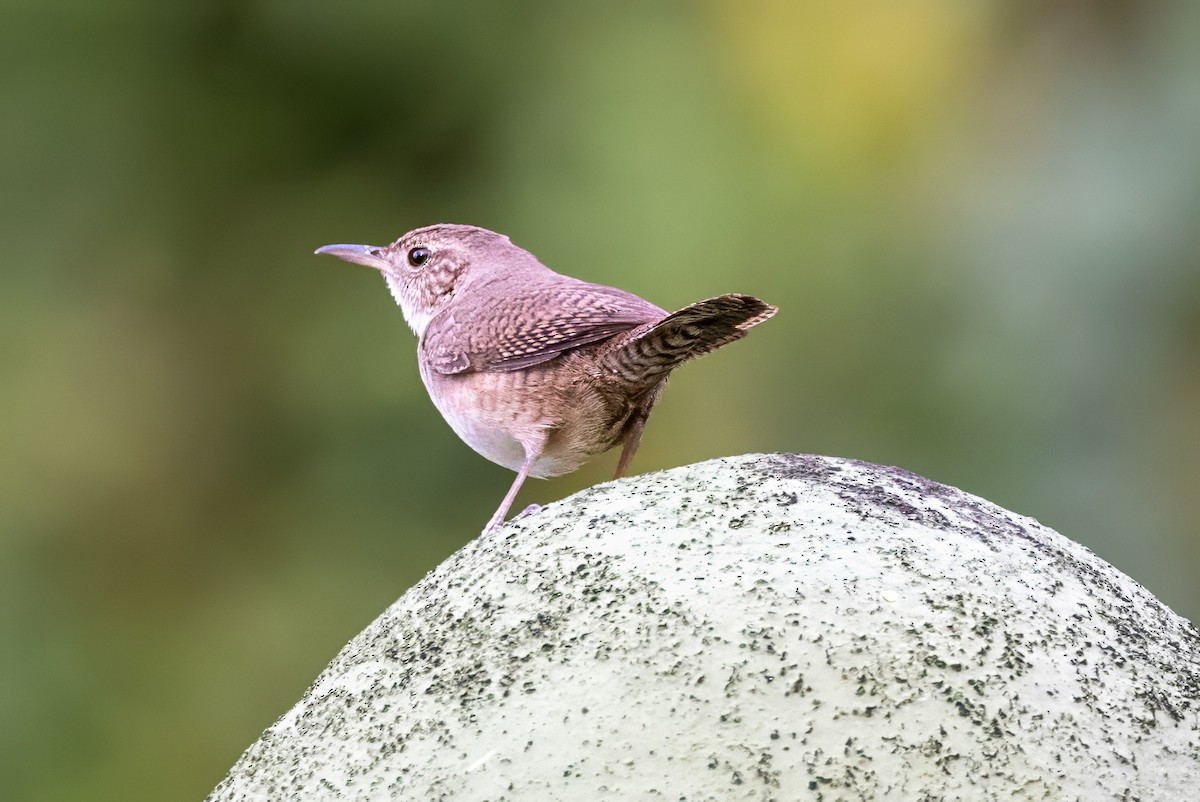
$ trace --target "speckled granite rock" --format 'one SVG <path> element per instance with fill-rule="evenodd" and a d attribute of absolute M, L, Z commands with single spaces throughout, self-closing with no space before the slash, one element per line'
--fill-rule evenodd
<path fill-rule="evenodd" d="M 468 545 L 415 586 L 347 646 L 298 703 L 249 748 L 209 799 L 713 800 L 1196 799 L 1200 784 L 1200 635 L 1135 582 L 1069 539 L 976 497 L 894 468 L 808 456 L 760 455 L 718 460 L 598 486 L 532 514 Z"/>

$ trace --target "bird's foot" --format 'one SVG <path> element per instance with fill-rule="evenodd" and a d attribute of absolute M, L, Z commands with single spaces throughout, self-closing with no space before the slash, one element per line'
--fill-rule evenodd
<path fill-rule="evenodd" d="M 486 535 L 501 528 L 505 522 L 502 516 L 502 510 L 498 510 L 497 512 L 484 528 L 480 535 Z M 543 507 L 537 504 L 530 504 L 511 520 L 515 520 L 537 512 Z"/>

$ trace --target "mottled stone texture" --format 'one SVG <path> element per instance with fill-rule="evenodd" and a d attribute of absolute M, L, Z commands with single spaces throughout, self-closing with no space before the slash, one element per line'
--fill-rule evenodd
<path fill-rule="evenodd" d="M 595 487 L 473 541 L 415 586 L 347 646 L 302 698 L 245 753 L 210 799 L 942 800 L 1179 800 L 1200 798 L 1200 635 L 1128 577 L 1060 534 L 973 496 L 898 469 L 844 460 L 792 455 L 755 455 L 717 460 Z"/>

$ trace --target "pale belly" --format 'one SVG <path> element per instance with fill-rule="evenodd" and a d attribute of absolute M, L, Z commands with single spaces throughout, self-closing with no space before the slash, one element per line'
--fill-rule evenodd
<path fill-rule="evenodd" d="M 422 378 L 436 407 L 456 434 L 475 451 L 491 461 L 518 472 L 526 458 L 526 448 L 543 444 L 541 454 L 528 474 L 539 479 L 573 472 L 591 458 L 611 448 L 618 443 L 634 405 L 616 403 L 585 381 L 566 387 L 548 384 L 546 369 L 536 366 L 522 371 L 444 375 L 421 370 Z"/>

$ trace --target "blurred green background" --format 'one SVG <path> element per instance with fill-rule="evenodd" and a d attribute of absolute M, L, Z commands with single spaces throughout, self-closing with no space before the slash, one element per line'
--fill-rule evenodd
<path fill-rule="evenodd" d="M 200 799 L 351 637 L 416 580 L 479 531 L 513 478 L 463 446 L 434 411 L 417 378 L 413 339 L 377 274 L 310 254 L 325 242 L 387 242 L 411 227 L 448 220 L 499 229 L 561 271 L 629 289 L 667 308 L 726 291 L 757 293 L 782 311 L 747 340 L 678 372 L 650 424 L 635 469 L 645 471 L 754 450 L 812 452 L 897 464 L 1037 518 L 1095 550 L 1193 621 L 1200 612 L 1200 11 L 1196 2 L 601 3 L 8 2 L 0 19 L 0 242 L 0 472 L 0 799 Z M 528 484 L 516 507 L 556 499 L 609 477 L 616 453 L 570 477 Z"/>

